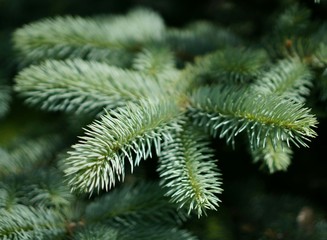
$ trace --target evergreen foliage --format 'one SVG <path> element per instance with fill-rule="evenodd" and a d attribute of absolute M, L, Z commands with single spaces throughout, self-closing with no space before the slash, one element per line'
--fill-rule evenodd
<path fill-rule="evenodd" d="M 190 123 L 186 123 L 182 130 L 173 136 L 173 140 L 163 147 L 163 150 L 160 157 L 160 164 L 158 169 L 161 179 L 161 185 L 168 189 L 166 194 L 172 198 L 172 201 L 178 203 L 182 209 L 186 205 L 190 213 L 194 208 L 200 217 L 205 209 L 217 209 L 219 200 L 215 196 L 223 191 L 220 187 L 221 184 L 219 174 L 216 169 L 215 162 L 212 158 L 213 156 L 212 150 L 208 146 L 208 140 L 204 139 L 202 131 L 197 130 L 194 131 L 194 127 Z"/>
<path fill-rule="evenodd" d="M 10 96 L 10 88 L 7 86 L 1 84 L 0 87 L 0 118 L 1 118 L 5 115 L 9 108 L 9 102 L 11 97 Z"/>
<path fill-rule="evenodd" d="M 59 114 L 61 124 L 67 124 L 69 116 L 78 125 L 64 133 L 46 134 L 37 137 L 13 136 L 0 150 L 0 239 L 151 239 L 194 240 L 199 239 L 188 230 L 184 230 L 184 223 L 195 215 L 200 218 L 218 209 L 223 189 L 223 167 L 220 171 L 220 154 L 215 147 L 215 143 L 226 143 L 236 149 L 242 148 L 244 142 L 252 161 L 272 173 L 288 170 L 294 155 L 294 148 L 310 147 L 311 142 L 317 135 L 320 102 L 324 104 L 327 98 L 327 47 L 326 26 L 313 20 L 309 9 L 297 4 L 278 14 L 271 31 L 266 33 L 259 42 L 250 44 L 238 31 L 225 28 L 209 21 L 196 21 L 182 28 L 169 27 L 156 11 L 144 8 L 137 8 L 122 15 L 104 15 L 91 17 L 63 16 L 44 19 L 22 26 L 13 33 L 13 45 L 20 71 L 15 75 L 13 89 L 30 107 Z M 310 239 L 323 240 L 327 230 L 326 221 L 319 215 L 320 221 L 312 225 L 310 231 L 300 224 L 299 230 L 289 233 L 295 239 L 301 239 L 302 229 Z M 261 222 L 260 231 L 266 228 L 278 228 L 282 233 L 295 226 L 261 220 L 267 212 L 259 209 L 253 216 L 253 222 Z M 149 161 L 156 162 L 156 181 L 148 180 L 137 182 L 135 175 Z M 0 118 L 4 118 L 9 108 L 10 88 L 0 85 Z M 261 197 L 251 202 L 269 206 L 280 199 Z M 256 239 L 278 239 L 264 232 Z M 282 208 L 291 201 L 280 200 Z M 275 216 L 288 223 L 291 219 Z M 291 217 L 297 213 L 292 209 Z"/>

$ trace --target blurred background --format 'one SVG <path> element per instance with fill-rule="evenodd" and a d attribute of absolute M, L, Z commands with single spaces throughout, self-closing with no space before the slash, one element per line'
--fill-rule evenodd
<path fill-rule="evenodd" d="M 221 207 L 215 212 L 210 212 L 208 216 L 200 219 L 190 221 L 185 227 L 190 229 L 202 239 L 238 239 L 242 240 L 263 239 L 287 239 L 291 236 L 297 236 L 293 239 L 327 239 L 327 163 L 326 159 L 327 127 L 326 121 L 323 117 L 319 124 L 318 137 L 309 144 L 310 148 L 294 149 L 293 161 L 287 172 L 276 173 L 271 175 L 261 170 L 258 165 L 252 163 L 248 154 L 241 146 L 234 150 L 230 147 L 226 146 L 224 141 L 215 143 L 217 150 L 217 156 L 224 181 Z M 319 5 L 312 0 L 301 1 L 287 0 L 246 0 L 203 0 L 199 1 L 175 0 L 58 0 L 0 0 L 0 82 L 9 86 L 13 86 L 13 78 L 17 73 L 18 69 L 14 51 L 12 50 L 11 39 L 12 32 L 23 25 L 43 18 L 64 15 L 94 16 L 101 14 L 123 14 L 132 8 L 138 6 L 148 7 L 158 12 L 163 18 L 167 26 L 180 27 L 194 20 L 202 19 L 212 21 L 231 29 L 250 41 L 255 41 L 272 28 L 271 23 L 278 12 L 298 2 L 312 10 L 312 18 L 326 20 L 327 14 L 327 5 L 325 0 L 321 0 Z M 61 126 L 61 114 L 47 113 L 24 105 L 23 100 L 12 91 L 10 105 L 6 116 L 0 119 L 0 144 L 5 145 L 17 135 L 24 133 L 34 135 L 48 128 L 54 128 L 64 132 L 65 127 Z M 148 161 L 144 165 L 150 173 L 155 169 L 156 163 Z M 313 238 L 316 233 L 318 238 Z"/>

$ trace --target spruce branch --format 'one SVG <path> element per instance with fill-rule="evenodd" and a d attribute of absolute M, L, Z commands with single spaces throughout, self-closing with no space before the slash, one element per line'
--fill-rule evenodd
<path fill-rule="evenodd" d="M 33 177 L 24 183 L 21 191 L 23 192 L 24 196 L 25 205 L 29 205 L 55 209 L 61 212 L 70 208 L 72 202 L 74 198 L 69 189 L 64 183 L 62 174 L 57 172 L 57 170 L 51 169 L 44 170 L 40 169 Z"/>
<path fill-rule="evenodd" d="M 11 100 L 11 91 L 10 87 L 0 82 L 0 119 L 5 116 L 9 109 L 9 104 Z"/>
<path fill-rule="evenodd" d="M 164 195 L 163 191 L 156 182 L 143 182 L 135 184 L 122 186 L 113 190 L 113 191 L 95 199 L 92 203 L 87 206 L 85 213 L 86 228 L 81 228 L 76 235 L 82 238 L 88 236 L 99 236 L 99 240 L 104 238 L 106 232 L 115 239 L 122 239 L 126 240 L 133 239 L 177 239 L 197 239 L 186 231 L 175 227 L 180 224 L 182 220 L 186 217 L 185 213 L 177 211 L 175 204 L 170 203 Z"/>
<path fill-rule="evenodd" d="M 21 240 L 22 239 L 47 239 L 52 238 L 52 239 L 64 234 L 65 231 L 64 220 L 61 215 L 49 209 L 28 207 L 22 205 L 14 208 L 9 211 L 4 209 L 0 208 L 0 238 L 3 239 Z"/>
<path fill-rule="evenodd" d="M 265 147 L 268 139 L 272 141 L 273 145 L 277 145 L 278 141 L 285 141 L 289 147 L 291 142 L 297 146 L 307 146 L 306 141 L 317 135 L 313 129 L 318 125 L 315 116 L 310 113 L 310 109 L 304 107 L 303 104 L 285 100 L 278 96 L 272 95 L 261 95 L 256 92 L 242 89 L 231 88 L 217 87 L 203 87 L 194 92 L 192 96 L 188 114 L 196 125 L 203 126 L 208 129 L 213 136 L 226 137 L 227 141 L 234 143 L 234 137 L 245 130 L 249 138 L 251 148 L 260 148 Z"/>
<path fill-rule="evenodd" d="M 276 23 L 274 27 L 276 32 L 278 32 L 280 36 L 284 36 L 297 35 L 303 34 L 307 30 L 310 25 L 310 20 L 311 12 L 309 9 L 302 6 L 298 4 L 294 4 L 294 5 L 288 8 L 278 16 Z"/>
<path fill-rule="evenodd" d="M 85 214 L 85 218 L 88 224 L 102 223 L 107 222 L 111 225 L 119 226 L 122 224 L 135 224 L 139 223 L 160 224 L 169 224 L 173 225 L 180 224 L 182 220 L 187 216 L 181 212 L 177 212 L 175 204 L 170 203 L 166 197 L 164 197 L 164 192 L 156 182 L 144 182 L 136 184 L 129 185 L 116 189 L 109 193 L 99 198 L 95 199 L 92 203 L 87 206 Z"/>
<path fill-rule="evenodd" d="M 34 139 L 25 140 L 24 142 L 14 142 L 12 145 L 15 147 L 9 146 L 2 149 L 0 147 L 0 176 L 3 176 L 11 174 L 16 174 L 20 172 L 25 171 L 33 167 L 37 164 L 42 162 L 51 160 L 51 158 L 60 145 L 61 141 L 60 137 L 57 135 L 47 135 L 49 136 L 44 136 Z"/>
<path fill-rule="evenodd" d="M 295 4 L 278 15 L 274 23 L 274 28 L 272 32 L 265 37 L 264 44 L 268 51 L 275 58 L 299 57 L 305 62 L 311 64 L 312 60 L 312 56 L 320 42 L 322 42 L 322 35 L 319 29 L 320 24 L 316 23 L 311 20 L 311 12 L 309 9 L 297 4 Z"/>
<path fill-rule="evenodd" d="M 1 181 L 0 184 L 0 209 L 4 209 L 9 210 L 11 209 L 19 203 L 19 201 L 17 187 L 12 184 L 6 184 Z"/>
<path fill-rule="evenodd" d="M 152 95 L 156 97 L 161 94 L 169 95 L 169 94 L 173 96 L 182 93 L 185 83 L 181 84 L 181 71 L 176 68 L 176 60 L 174 55 L 172 51 L 167 48 L 165 48 L 158 46 L 152 46 L 144 49 L 139 53 L 136 56 L 133 62 L 133 68 L 139 71 L 147 77 L 158 83 L 160 87 L 160 91 L 156 92 L 155 88 L 151 89 Z"/>
<path fill-rule="evenodd" d="M 163 188 L 166 189 L 166 195 L 171 197 L 172 202 L 177 203 L 180 208 L 185 207 L 189 213 L 194 210 L 196 211 L 199 217 L 208 209 L 217 209 L 219 200 L 217 194 L 222 193 L 220 175 L 217 169 L 216 162 L 212 160 L 213 154 L 212 150 L 208 146 L 208 141 L 204 136 L 203 132 L 194 129 L 194 126 L 186 126 L 191 123 L 186 123 L 184 126 L 182 131 L 178 132 L 173 135 L 173 140 L 163 147 L 160 157 L 158 170 L 161 180 L 160 182 Z"/>
<path fill-rule="evenodd" d="M 175 61 L 174 57 L 173 52 L 172 52 L 166 48 L 161 48 L 157 46 L 151 48 L 147 48 L 143 50 L 139 53 L 136 56 L 133 63 L 133 68 L 137 70 L 145 73 L 148 75 L 153 76 L 157 76 L 159 81 L 160 78 L 161 79 L 159 76 L 167 72 L 173 71 L 175 68 Z"/>
<path fill-rule="evenodd" d="M 103 225 L 98 224 L 94 224 L 77 230 L 74 234 L 72 239 L 75 240 L 108 240 L 106 239 L 115 240 L 120 240 L 118 234 L 118 230 L 112 227 L 102 224 Z"/>
<path fill-rule="evenodd" d="M 327 66 L 327 44 L 323 43 L 320 43 L 320 44 L 315 54 L 316 56 L 316 57 L 320 63 L 320 65 Z"/>
<path fill-rule="evenodd" d="M 130 103 L 124 108 L 120 108 L 115 111 L 109 112 L 102 116 L 101 120 L 97 120 L 86 129 L 85 136 L 81 138 L 79 142 L 73 146 L 73 150 L 69 152 L 70 155 L 65 162 L 66 164 L 65 174 L 69 179 L 69 184 L 73 190 L 80 190 L 84 192 L 92 192 L 95 190 L 108 189 L 115 185 L 116 177 L 120 181 L 124 179 L 125 172 L 124 159 L 128 159 L 132 170 L 134 166 L 139 164 L 141 159 L 145 159 L 152 156 L 151 148 L 154 144 L 155 152 L 159 153 L 161 149 L 161 144 L 171 139 L 170 132 L 179 128 L 177 121 L 179 117 L 179 110 L 174 103 L 166 101 L 143 101 L 139 104 Z"/>
<path fill-rule="evenodd" d="M 9 103 L 11 99 L 10 90 L 10 88 L 9 87 L 2 84 L 0 84 L 0 119 L 6 114 L 9 109 Z"/>
<path fill-rule="evenodd" d="M 25 171 L 21 173 L 7 176 L 1 179 L 0 184 L 0 206 L 9 210 L 17 206 L 21 205 L 45 208 L 50 209 L 50 208 L 59 212 L 63 213 L 69 209 L 74 198 L 69 189 L 64 183 L 62 174 L 55 169 L 50 168 L 45 170 L 45 169 L 38 168 L 33 170 Z"/>
<path fill-rule="evenodd" d="M 272 66 L 270 70 L 265 72 L 260 76 L 256 80 L 252 85 L 252 89 L 261 94 L 279 96 L 286 100 L 301 103 L 305 103 L 305 97 L 309 95 L 310 89 L 312 86 L 312 74 L 306 65 L 302 64 L 299 59 L 294 58 L 292 59 L 286 59 L 278 61 L 275 65 Z M 270 173 L 273 173 L 277 171 L 285 171 L 291 163 L 292 149 L 282 140 L 277 141 L 273 136 L 267 138 L 266 145 L 260 148 L 249 150 L 251 151 L 254 162 L 262 161 L 262 167 L 267 167 Z M 274 143 L 272 143 L 272 139 L 274 139 Z"/>
<path fill-rule="evenodd" d="M 252 80 L 257 77 L 266 66 L 269 61 L 267 54 L 261 50 L 255 50 L 240 48 L 233 48 L 229 47 L 214 52 L 206 55 L 197 59 L 196 60 L 195 69 L 196 77 L 200 79 L 202 83 L 222 83 L 226 84 L 243 82 Z"/>
<path fill-rule="evenodd" d="M 305 105 L 305 99 L 314 88 L 313 79 L 318 79 L 322 91 L 327 88 L 326 59 L 326 25 L 321 27 L 312 20 L 309 11 L 297 4 L 280 15 L 266 38 L 265 46 L 268 50 L 243 46 L 260 46 L 263 42 L 245 42 L 225 28 L 203 21 L 193 23 L 182 29 L 166 28 L 162 18 L 152 10 L 140 9 L 133 10 L 122 16 L 102 16 L 90 18 L 71 16 L 50 18 L 26 25 L 16 31 L 13 36 L 14 44 L 22 65 L 36 63 L 25 68 L 17 75 L 15 89 L 30 105 L 51 111 L 62 111 L 79 114 L 78 122 L 88 121 L 96 115 L 96 119 L 84 129 L 84 134 L 57 166 L 63 170 L 64 176 L 55 171 L 36 169 L 38 173 L 33 174 L 36 164 L 43 164 L 42 160 L 52 158 L 60 139 L 53 142 L 45 138 L 23 143 L 17 147 L 0 148 L 0 239 L 45 239 L 49 238 L 94 239 L 195 240 L 194 236 L 178 227 L 194 212 L 200 217 L 208 211 L 217 209 L 220 201 L 218 197 L 222 192 L 222 180 L 213 151 L 210 147 L 210 136 L 223 138 L 234 145 L 237 136 L 243 134 L 247 136 L 254 163 L 260 162 L 270 173 L 286 170 L 291 161 L 293 145 L 308 147 L 307 142 L 316 136 L 317 119 Z M 160 178 L 159 184 L 149 182 L 119 187 L 108 193 L 102 192 L 113 188 L 118 181 L 123 181 L 127 172 L 154 155 L 159 157 L 157 170 Z M 7 110 L 9 98 L 9 88 L 0 88 L 0 119 Z M 77 201 L 77 208 L 72 210 L 74 198 L 69 190 L 84 193 L 102 193 L 87 200 Z M 60 180 L 64 177 L 66 185 Z"/>
<path fill-rule="evenodd" d="M 293 153 L 292 149 L 283 142 L 279 142 L 279 144 L 275 145 L 272 144 L 271 140 L 268 140 L 265 147 L 263 148 L 259 148 L 252 150 L 253 162 L 262 162 L 262 167 L 268 168 L 269 172 L 269 173 L 273 173 L 277 171 L 286 171 L 291 162 L 291 158 Z"/>
<path fill-rule="evenodd" d="M 24 26 L 16 31 L 13 36 L 14 46 L 18 53 L 24 57 L 25 61 L 30 61 L 34 62 L 49 58 L 59 59 L 72 58 L 80 58 L 94 60 L 115 62 L 120 65 L 125 64 L 130 57 L 129 53 L 136 51 L 143 45 L 153 42 L 158 42 L 162 41 L 165 28 L 163 21 L 157 14 L 152 11 L 145 9 L 135 9 L 126 14 L 126 16 L 114 16 L 94 18 L 84 18 L 71 16 L 51 18 L 30 24 Z"/>
<path fill-rule="evenodd" d="M 271 94 L 285 98 L 299 103 L 305 101 L 305 97 L 309 95 L 310 89 L 313 85 L 311 81 L 313 77 L 308 67 L 302 63 L 297 59 L 286 59 L 280 61 L 269 70 L 260 75 L 252 85 L 254 90 L 266 95 Z"/>
<path fill-rule="evenodd" d="M 15 89 L 25 97 L 28 104 L 36 105 L 44 109 L 55 111 L 62 110 L 79 113 L 98 113 L 105 108 L 113 108 L 124 105 L 129 101 L 136 101 L 143 98 L 157 96 L 162 93 L 160 85 L 138 72 L 123 69 L 102 63 L 85 61 L 78 59 L 62 61 L 49 60 L 38 66 L 32 66 L 21 71 L 16 78 L 16 84 Z"/>
<path fill-rule="evenodd" d="M 235 46 L 240 44 L 241 40 L 234 34 L 230 31 L 226 29 L 206 21 L 198 21 L 190 24 L 183 29 L 179 29 L 173 28 L 167 29 L 166 38 L 166 42 L 174 51 L 179 59 L 188 61 L 193 59 L 197 55 L 202 55 L 214 50 L 223 48 L 229 46 Z"/>

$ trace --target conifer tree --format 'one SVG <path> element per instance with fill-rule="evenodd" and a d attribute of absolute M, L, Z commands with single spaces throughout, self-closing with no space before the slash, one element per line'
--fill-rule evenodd
<path fill-rule="evenodd" d="M 0 235 L 3 239 L 198 239 L 195 234 L 182 227 L 190 218 L 202 218 L 219 208 L 223 189 L 224 169 L 220 168 L 219 153 L 215 147 L 216 142 L 222 142 L 236 150 L 245 145 L 253 161 L 270 173 L 287 170 L 292 161 L 294 149 L 307 147 L 309 152 L 310 143 L 317 135 L 319 116 L 318 103 L 326 101 L 327 40 L 326 25 L 311 19 L 310 9 L 295 4 L 278 14 L 272 30 L 267 32 L 262 39 L 250 43 L 238 33 L 208 21 L 197 21 L 180 28 L 169 27 L 157 12 L 146 8 L 135 8 L 125 14 L 93 17 L 61 16 L 44 19 L 24 25 L 13 33 L 13 43 L 19 70 L 14 79 L 13 91 L 31 108 L 60 114 L 60 124 L 54 124 L 55 129 L 31 136 L 25 132 L 10 138 L 0 150 Z M 145 160 L 156 162 L 157 181 L 146 179 L 137 182 L 132 175 L 143 167 Z M 327 231 L 326 221 L 322 220 L 312 225 L 313 233 L 308 230 L 308 239 L 324 239 Z M 0 119 L 8 110 L 11 93 L 10 87 L 0 87 Z M 291 235 L 301 239 L 301 229 Z M 262 217 L 259 213 L 252 218 L 259 222 Z M 269 199 L 257 199 L 269 205 Z"/>

